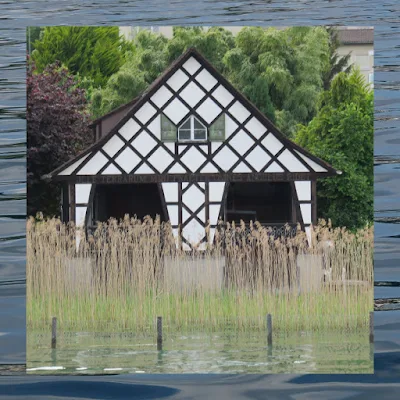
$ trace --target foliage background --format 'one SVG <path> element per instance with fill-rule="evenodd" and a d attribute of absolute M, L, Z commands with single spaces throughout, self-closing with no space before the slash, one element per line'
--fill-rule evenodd
<path fill-rule="evenodd" d="M 65 67 L 61 67 L 59 63 L 55 63 L 46 67 L 42 73 L 38 74 L 35 65 L 31 64 L 27 72 L 27 184 L 28 200 L 27 205 L 28 215 L 34 215 L 38 212 L 43 212 L 47 215 L 59 215 L 60 193 L 60 186 L 52 182 L 48 183 L 41 179 L 42 175 L 46 174 L 68 160 L 81 151 L 92 142 L 91 132 L 88 126 L 91 117 L 87 109 L 87 101 L 84 90 L 80 88 L 78 79 L 69 73 Z"/>
<path fill-rule="evenodd" d="M 373 204 L 373 94 L 365 85 L 360 74 L 352 73 L 352 66 L 348 64 L 349 57 L 339 57 L 336 50 L 340 46 L 334 28 L 316 27 L 293 27 L 285 29 L 250 27 L 243 28 L 236 36 L 221 27 L 213 27 L 207 30 L 197 27 L 174 27 L 172 39 L 144 30 L 140 31 L 132 42 L 120 38 L 117 27 L 44 27 L 30 32 L 32 58 L 36 65 L 31 76 L 45 74 L 45 69 L 56 61 L 67 68 L 69 74 L 76 78 L 75 85 L 86 99 L 80 111 L 80 124 L 86 124 L 88 119 L 99 117 L 136 97 L 166 69 L 168 65 L 189 47 L 194 46 L 239 90 L 252 102 L 287 136 L 342 171 L 343 175 L 318 181 L 318 216 L 332 219 L 333 224 L 356 228 L 372 222 Z M 58 198 L 54 192 L 52 198 L 45 202 L 45 192 L 29 201 L 32 210 L 40 210 L 49 216 L 58 214 Z M 75 130 L 64 125 L 64 134 L 75 137 L 69 153 L 74 156 L 90 136 L 87 129 Z M 63 140 L 62 134 L 44 119 L 41 125 L 49 139 Z M 41 172 L 47 173 L 66 160 L 61 154 L 50 163 L 41 162 Z M 33 194 L 35 186 L 38 193 L 45 190 L 38 179 L 27 184 Z M 59 102 L 54 102 L 53 107 L 55 114 L 61 114 L 64 106 Z M 33 131 L 33 117 L 28 112 L 28 137 Z M 28 143 L 28 160 L 31 153 L 31 139 Z M 31 97 L 31 104 L 38 101 Z M 28 173 L 33 173 L 34 164 Z M 63 88 L 67 93 L 71 88 Z M 40 159 L 40 151 L 36 157 Z"/>

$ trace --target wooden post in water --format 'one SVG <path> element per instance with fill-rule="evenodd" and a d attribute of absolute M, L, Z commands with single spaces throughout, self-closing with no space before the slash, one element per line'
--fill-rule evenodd
<path fill-rule="evenodd" d="M 162 350 L 162 317 L 157 317 L 157 350 Z"/>
<path fill-rule="evenodd" d="M 272 318 L 271 314 L 267 314 L 267 340 L 268 346 L 272 346 Z"/>
<path fill-rule="evenodd" d="M 57 334 L 57 319 L 58 318 L 54 317 L 52 319 L 52 335 L 51 344 L 51 348 L 54 349 L 56 348 Z"/>
<path fill-rule="evenodd" d="M 372 311 L 370 312 L 369 327 L 369 342 L 372 343 L 374 342 L 374 312 Z"/>

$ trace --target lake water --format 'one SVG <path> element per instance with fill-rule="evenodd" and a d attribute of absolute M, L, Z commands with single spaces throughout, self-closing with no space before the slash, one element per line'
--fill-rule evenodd
<path fill-rule="evenodd" d="M 171 25 L 175 24 L 220 25 L 290 25 L 327 24 L 375 26 L 375 214 L 376 218 L 394 217 L 398 222 L 375 224 L 375 280 L 400 280 L 400 248 L 399 244 L 400 226 L 400 179 L 400 120 L 400 3 L 396 0 L 377 1 L 343 0 L 334 1 L 308 0 L 203 1 L 189 2 L 178 0 L 168 2 L 151 0 L 130 2 L 122 1 L 109 2 L 104 0 L 91 1 L 61 0 L 56 2 L 30 1 L 2 1 L 0 21 L 0 269 L 0 363 L 20 363 L 25 361 L 25 214 L 26 210 L 25 189 L 25 147 L 26 143 L 25 124 L 25 26 L 30 25 L 90 24 L 103 25 Z M 400 379 L 400 312 L 376 312 L 375 317 L 375 374 L 367 376 L 337 375 L 302 375 L 295 378 L 283 375 L 244 376 L 226 377 L 199 376 L 196 380 L 182 376 L 173 376 L 175 390 L 164 388 L 169 385 L 171 377 L 162 378 L 144 374 L 140 378 L 124 377 L 110 381 L 103 378 L 80 381 L 69 379 L 57 381 L 47 379 L 9 378 L 0 381 L 0 394 L 10 392 L 26 398 L 27 394 L 36 394 L 40 398 L 85 398 L 85 392 L 95 383 L 98 390 L 98 398 L 132 398 L 127 393 L 132 389 L 144 398 L 160 398 L 176 394 L 179 390 L 189 398 L 206 398 L 219 393 L 219 398 L 276 398 L 306 399 L 315 398 L 374 398 L 397 399 Z M 400 289 L 378 288 L 375 293 L 376 297 L 400 296 Z M 385 382 L 398 385 L 385 387 L 379 384 Z"/>
<path fill-rule="evenodd" d="M 50 349 L 51 334 L 28 332 L 27 349 L 27 366 L 29 374 L 51 374 L 55 372 L 65 374 L 134 373 L 306 373 L 373 373 L 373 351 L 369 343 L 368 331 L 357 334 L 332 334 L 326 335 L 295 334 L 288 337 L 278 335 L 274 338 L 272 347 L 267 346 L 267 333 L 257 331 L 238 334 L 228 332 L 172 334 L 166 335 L 161 352 L 157 350 L 155 337 L 131 335 L 110 335 L 87 333 L 63 335 L 57 339 L 57 349 Z"/>

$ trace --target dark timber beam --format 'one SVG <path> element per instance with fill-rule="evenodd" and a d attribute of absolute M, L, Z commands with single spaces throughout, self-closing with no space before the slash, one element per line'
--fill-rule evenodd
<path fill-rule="evenodd" d="M 134 183 L 150 183 L 173 182 L 186 182 L 190 183 L 199 182 L 219 182 L 223 181 L 228 182 L 289 182 L 305 180 L 315 181 L 319 178 L 330 176 L 328 173 L 321 177 L 321 173 L 309 172 L 304 172 L 292 173 L 288 172 L 278 173 L 218 173 L 202 173 L 170 174 L 166 173 L 160 174 L 130 174 L 108 175 L 84 175 L 58 176 L 53 179 L 57 181 L 67 181 L 77 183 L 94 183 L 111 184 Z"/>
<path fill-rule="evenodd" d="M 69 215 L 69 186 L 67 182 L 64 182 L 62 186 L 62 220 L 63 222 L 67 222 L 70 220 Z"/>
<path fill-rule="evenodd" d="M 317 225 L 318 220 L 317 217 L 317 199 L 316 184 L 317 184 L 316 180 L 312 180 L 311 183 L 311 219 L 312 223 L 314 226 Z"/>
<path fill-rule="evenodd" d="M 71 221 L 75 223 L 76 208 L 75 191 L 75 184 L 73 183 L 69 183 L 69 191 L 68 189 L 69 195 L 69 221 Z"/>

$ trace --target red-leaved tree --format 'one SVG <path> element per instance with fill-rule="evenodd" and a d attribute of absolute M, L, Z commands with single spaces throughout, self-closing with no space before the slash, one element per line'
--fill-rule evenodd
<path fill-rule="evenodd" d="M 41 73 L 36 73 L 35 66 L 28 60 L 27 83 L 27 163 L 28 215 L 34 215 L 38 212 L 42 212 L 46 216 L 56 216 L 60 214 L 60 185 L 43 181 L 41 177 L 50 172 L 77 154 L 92 142 L 92 136 L 91 131 L 88 127 L 91 119 L 87 109 L 87 102 L 84 90 L 80 88 L 77 79 L 58 63 L 50 65 Z"/>

